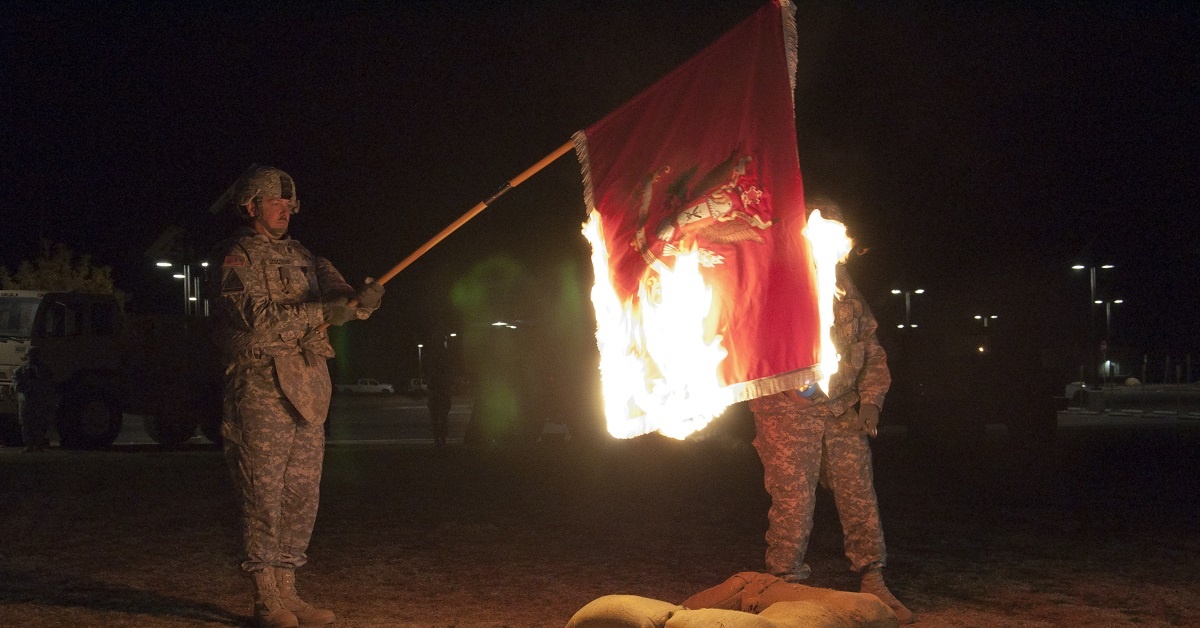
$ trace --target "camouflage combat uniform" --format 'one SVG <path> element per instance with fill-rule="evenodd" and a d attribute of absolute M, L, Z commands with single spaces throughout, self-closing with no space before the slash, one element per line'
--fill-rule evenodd
<path fill-rule="evenodd" d="M 822 474 L 833 494 L 843 529 L 845 551 L 853 570 L 860 571 L 872 565 L 882 567 L 887 559 L 873 479 L 870 449 L 856 409 L 859 403 L 881 406 L 891 381 L 884 351 L 876 339 L 877 322 L 843 266 L 838 265 L 837 285 L 847 293 L 834 304 L 834 338 L 841 360 L 837 374 L 831 378 L 829 396 L 819 390 L 810 397 L 782 393 L 752 400 L 749 405 L 754 413 L 757 432 L 754 443 L 764 467 L 764 484 L 772 499 L 767 535 L 766 567 L 770 573 L 802 578 L 810 574 L 804 559 L 812 527 L 817 485 Z"/>
<path fill-rule="evenodd" d="M 324 429 L 331 393 L 331 382 L 326 360 L 335 356 L 326 333 L 316 329 L 323 323 L 322 302 L 357 295 L 328 260 L 317 257 L 291 238 L 273 239 L 244 227 L 232 238 L 218 245 L 213 258 L 223 260 L 220 276 L 213 288 L 214 315 L 225 364 L 225 387 L 222 432 L 226 457 L 240 502 L 245 556 L 241 568 L 252 573 L 268 566 L 292 569 L 303 565 L 317 511 L 325 440 Z"/>

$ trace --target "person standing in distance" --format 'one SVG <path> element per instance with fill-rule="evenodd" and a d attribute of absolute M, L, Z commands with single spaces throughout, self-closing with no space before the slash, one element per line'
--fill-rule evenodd
<path fill-rule="evenodd" d="M 297 595 L 294 571 L 307 562 L 306 554 L 317 512 L 325 441 L 324 428 L 332 389 L 327 360 L 335 356 L 324 328 L 366 318 L 380 305 L 384 287 L 368 279 L 361 290 L 355 291 L 328 260 L 316 256 L 287 234 L 291 218 L 300 208 L 293 179 L 280 169 L 256 166 L 247 171 L 235 185 L 232 203 L 244 222 L 234 234 L 216 246 L 212 260 L 221 260 L 221 272 L 210 286 L 216 340 L 221 347 L 225 372 L 225 387 L 221 435 L 240 508 L 243 548 L 241 568 L 253 577 L 255 617 L 260 626 L 275 628 L 329 624 L 335 620 L 334 612 L 312 606 Z"/>
<path fill-rule="evenodd" d="M 448 432 L 448 419 L 452 404 L 453 375 L 451 369 L 450 358 L 446 342 L 434 342 L 424 365 L 428 397 L 427 402 L 435 448 L 446 447 Z"/>
<path fill-rule="evenodd" d="M 57 386 L 53 379 L 53 375 L 48 366 L 40 360 L 38 346 L 29 346 L 22 357 L 22 363 L 14 371 L 12 377 L 18 400 L 18 414 L 24 446 L 23 453 L 34 453 L 44 451 L 48 445 L 47 432 L 57 405 Z"/>
<path fill-rule="evenodd" d="M 818 482 L 831 490 L 843 529 L 845 552 L 853 570 L 861 575 L 860 591 L 875 595 L 895 612 L 901 623 L 913 623 L 913 614 L 887 588 L 882 577 L 886 553 L 876 494 L 868 436 L 876 437 L 880 411 L 891 382 L 885 351 L 876 338 L 877 322 L 843 264 L 838 264 L 835 275 L 840 297 L 835 301 L 832 335 L 840 360 L 827 392 L 814 385 L 801 391 L 792 390 L 751 400 L 749 404 L 755 418 L 756 436 L 753 442 L 764 468 L 764 485 L 772 500 L 768 516 L 766 567 L 771 574 L 793 583 L 808 578 L 811 570 L 804 560 L 811 533 Z M 809 212 L 818 208 L 824 217 L 842 222 L 841 210 L 830 202 L 810 203 Z"/>

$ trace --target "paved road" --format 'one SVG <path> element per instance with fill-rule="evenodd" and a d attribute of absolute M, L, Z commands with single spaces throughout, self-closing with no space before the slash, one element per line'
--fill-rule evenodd
<path fill-rule="evenodd" d="M 330 411 L 331 428 L 329 443 L 385 442 L 432 445 L 433 439 L 425 399 L 414 399 L 404 395 L 363 395 L 341 394 L 334 395 Z M 470 397 L 457 397 L 453 399 L 448 425 L 448 443 L 461 443 L 471 412 Z"/>
<path fill-rule="evenodd" d="M 424 399 L 416 399 L 403 395 L 369 395 L 335 394 L 331 403 L 329 443 L 384 443 L 433 444 L 428 413 Z M 470 398 L 457 396 L 453 402 L 449 420 L 448 443 L 460 444 L 471 412 Z M 126 415 L 122 430 L 115 443 L 119 445 L 139 445 L 154 444 L 144 429 L 142 416 Z M 191 442 L 196 443 L 208 442 L 198 433 Z"/>
<path fill-rule="evenodd" d="M 334 444 L 377 443 L 424 444 L 433 445 L 425 399 L 416 399 L 403 395 L 369 395 L 335 394 L 330 409 L 331 430 L 328 442 Z M 1074 408 L 1058 414 L 1058 427 L 1068 429 L 1122 426 L 1179 426 L 1200 424 L 1200 414 L 1193 412 L 1160 412 L 1114 411 L 1100 413 Z M 461 444 L 471 411 L 470 397 L 455 397 L 450 414 L 448 443 Z M 141 416 L 126 415 L 123 428 L 115 445 L 144 445 L 157 444 L 146 434 Z M 209 442 L 198 432 L 191 442 L 195 444 Z M 902 426 L 887 426 L 883 431 L 907 432 Z M 52 440 L 58 440 L 52 433 Z"/>

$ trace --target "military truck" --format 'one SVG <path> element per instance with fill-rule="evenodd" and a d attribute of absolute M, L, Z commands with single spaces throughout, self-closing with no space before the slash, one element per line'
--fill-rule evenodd
<path fill-rule="evenodd" d="M 210 342 L 207 317 L 128 316 L 115 295 L 65 292 L 6 291 L 0 294 L 0 374 L 0 432 L 5 444 L 19 444 L 15 396 L 10 375 L 28 346 L 34 345 L 54 376 L 58 392 L 55 424 L 64 448 L 93 449 L 110 446 L 120 433 L 125 416 L 141 416 L 149 436 L 162 445 L 177 445 L 195 436 L 198 427 L 208 439 L 218 443 L 221 406 L 221 374 L 216 347 Z"/>
<path fill-rule="evenodd" d="M 0 444 L 9 446 L 22 444 L 17 415 L 17 400 L 12 380 L 15 368 L 19 365 L 29 345 L 35 315 L 46 291 L 16 290 L 0 290 Z"/>

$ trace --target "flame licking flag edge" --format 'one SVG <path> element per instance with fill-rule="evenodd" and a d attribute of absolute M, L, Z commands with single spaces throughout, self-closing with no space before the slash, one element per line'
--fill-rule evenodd
<path fill-rule="evenodd" d="M 733 402 L 811 385 L 819 379 L 820 321 L 814 259 L 804 234 L 805 212 L 795 130 L 794 103 L 797 34 L 791 2 L 768 4 L 633 99 L 573 137 L 583 176 L 589 220 L 583 231 L 592 246 L 596 284 L 592 287 L 608 430 L 622 439 L 656 431 L 680 439 L 701 428 Z"/>

